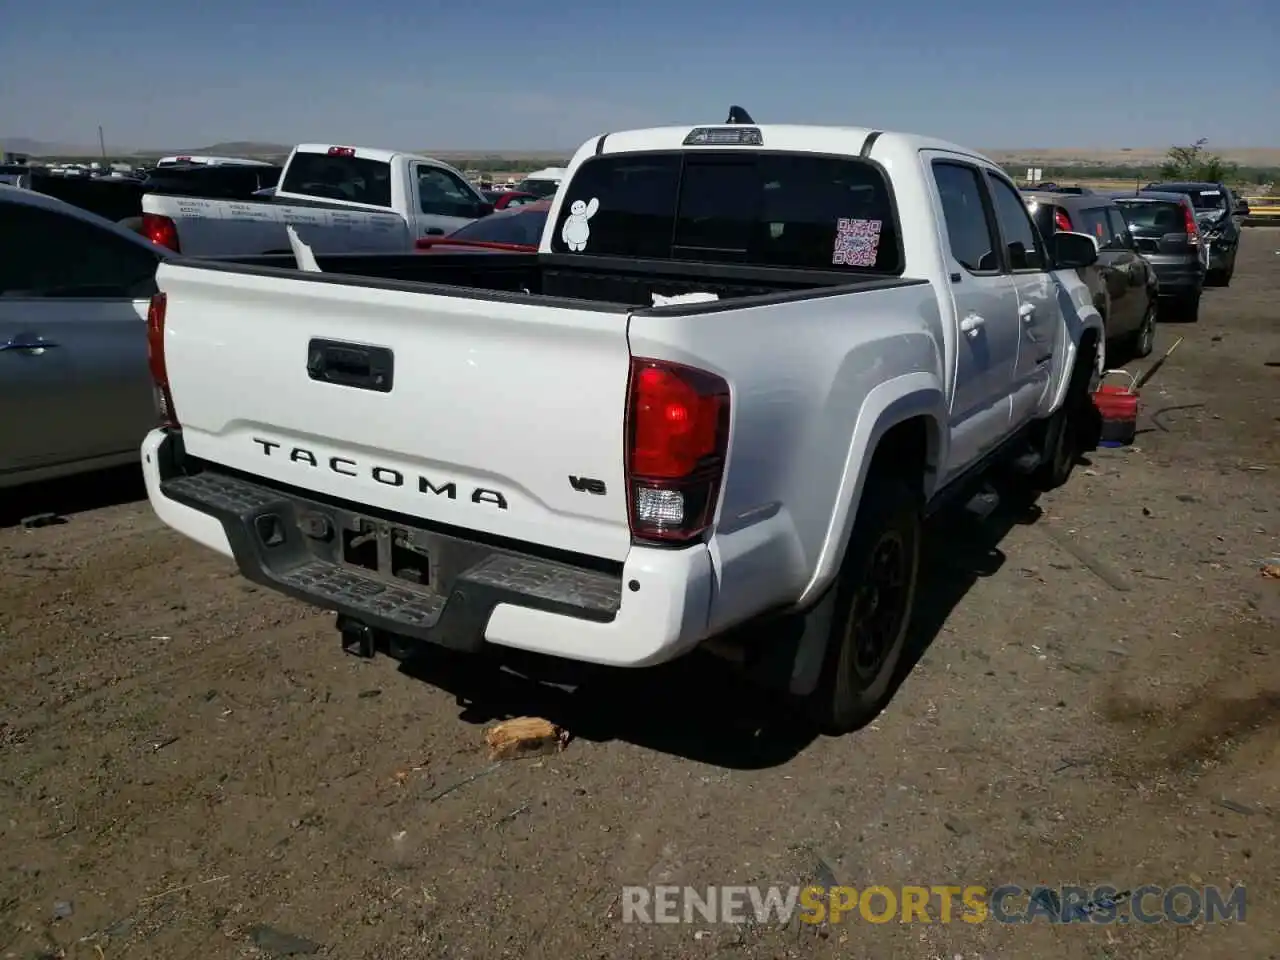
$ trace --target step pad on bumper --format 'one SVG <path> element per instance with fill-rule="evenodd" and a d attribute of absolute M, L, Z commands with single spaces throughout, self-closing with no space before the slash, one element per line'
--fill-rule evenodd
<path fill-rule="evenodd" d="M 579 567 L 426 530 L 409 522 L 375 517 L 212 470 L 168 479 L 161 483 L 163 495 L 221 520 L 241 572 L 249 579 L 388 631 L 465 650 L 478 649 L 494 605 L 507 603 L 599 622 L 612 620 L 621 603 L 622 576 Z M 409 542 L 430 572 L 427 585 L 343 561 L 343 535 L 369 528 L 386 543 Z"/>
<path fill-rule="evenodd" d="M 301 567 L 279 574 L 281 582 L 318 599 L 324 598 L 349 611 L 357 611 L 416 627 L 429 628 L 438 623 L 447 598 L 435 593 L 419 593 L 387 583 L 372 576 L 328 561 L 315 560 Z"/>

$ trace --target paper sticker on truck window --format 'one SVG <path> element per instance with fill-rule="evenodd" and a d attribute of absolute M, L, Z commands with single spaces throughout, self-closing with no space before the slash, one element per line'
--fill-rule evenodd
<path fill-rule="evenodd" d="M 584 250 L 589 239 L 590 231 L 589 220 L 599 210 L 599 203 L 598 198 L 593 198 L 588 202 L 574 200 L 570 207 L 570 211 L 562 227 L 561 234 L 564 242 L 570 251 L 578 252 Z"/>
<path fill-rule="evenodd" d="M 876 264 L 882 226 L 882 220 L 839 218 L 837 222 L 836 237 L 833 251 L 832 264 L 861 267 L 872 267 Z"/>

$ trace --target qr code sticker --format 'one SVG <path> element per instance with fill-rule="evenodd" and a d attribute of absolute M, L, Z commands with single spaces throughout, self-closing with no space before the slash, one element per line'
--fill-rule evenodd
<path fill-rule="evenodd" d="M 832 260 L 832 265 L 839 265 L 861 267 L 872 267 L 876 263 L 882 227 L 881 220 L 839 218 L 837 222 L 837 228 Z"/>

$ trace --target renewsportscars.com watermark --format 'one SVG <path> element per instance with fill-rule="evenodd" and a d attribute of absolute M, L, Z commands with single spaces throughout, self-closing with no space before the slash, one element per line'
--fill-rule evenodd
<path fill-rule="evenodd" d="M 1128 924 L 1245 922 L 1247 888 L 1179 885 L 1167 887 L 1146 885 L 1131 889 L 1102 886 L 1025 887 L 1011 884 L 996 887 L 944 885 L 871 886 L 867 887 L 775 886 L 625 886 L 620 893 L 623 923 L 746 923 L 787 925 L 794 917 L 807 924 L 854 922 L 883 923 L 1061 923 Z"/>

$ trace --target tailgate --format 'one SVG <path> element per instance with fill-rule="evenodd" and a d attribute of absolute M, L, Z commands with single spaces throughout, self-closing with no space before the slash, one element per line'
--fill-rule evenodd
<path fill-rule="evenodd" d="M 1131 234 L 1134 240 L 1135 248 L 1139 253 L 1143 253 L 1174 256 L 1188 254 L 1192 249 L 1189 242 L 1189 235 L 1184 232 L 1159 233 L 1151 230 L 1131 229 Z"/>
<path fill-rule="evenodd" d="M 484 533 L 614 560 L 624 559 L 630 546 L 624 479 L 624 417 L 629 361 L 626 315 L 196 267 L 164 263 L 156 277 L 168 300 L 165 331 L 167 369 L 187 452 L 195 457 L 347 501 Z"/>

